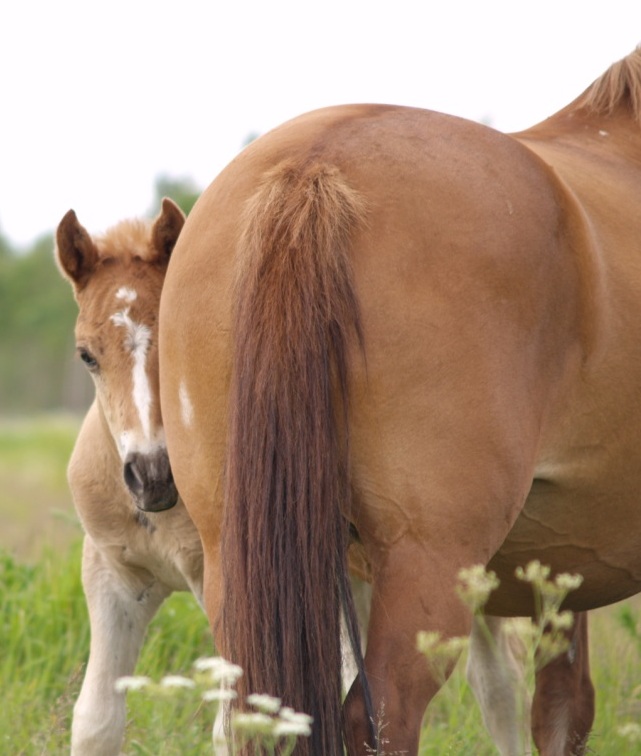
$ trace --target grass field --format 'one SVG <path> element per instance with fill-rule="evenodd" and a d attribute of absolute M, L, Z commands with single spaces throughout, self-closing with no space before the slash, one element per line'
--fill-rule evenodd
<path fill-rule="evenodd" d="M 69 417 L 28 421 L 0 422 L 0 677 L 4 697 L 0 712 L 0 756 L 68 753 L 71 710 L 81 682 L 89 645 L 88 624 L 79 577 L 81 535 L 66 488 L 64 470 L 78 425 Z M 591 657 L 598 709 L 589 752 L 603 756 L 630 756 L 641 753 L 641 743 L 618 733 L 625 723 L 641 723 L 641 642 L 635 629 L 641 616 L 640 603 L 636 600 L 591 613 Z M 129 722 L 124 752 L 129 755 L 210 754 L 211 709 L 186 695 L 162 701 L 131 693 L 129 697 Z M 187 673 L 196 657 L 212 653 L 207 623 L 189 594 L 176 594 L 166 602 L 151 626 L 137 672 L 156 679 L 167 673 Z M 495 753 L 463 675 L 462 663 L 429 708 L 421 753 L 427 755 L 488 756 Z"/>

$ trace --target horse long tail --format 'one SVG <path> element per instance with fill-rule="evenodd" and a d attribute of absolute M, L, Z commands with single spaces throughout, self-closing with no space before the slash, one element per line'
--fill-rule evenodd
<path fill-rule="evenodd" d="M 235 349 L 230 392 L 231 403 L 226 474 L 226 501 L 222 557 L 224 588 L 222 625 L 225 653 L 244 668 L 238 697 L 254 692 L 275 694 L 288 706 L 314 717 L 311 739 L 301 739 L 296 753 L 329 756 L 342 755 L 340 605 L 352 606 L 346 557 L 350 498 L 347 433 L 348 351 L 351 342 L 362 347 L 362 332 L 348 255 L 351 234 L 364 218 L 364 204 L 335 169 L 320 164 L 286 165 L 271 171 L 249 203 L 244 221 L 233 321 Z"/>

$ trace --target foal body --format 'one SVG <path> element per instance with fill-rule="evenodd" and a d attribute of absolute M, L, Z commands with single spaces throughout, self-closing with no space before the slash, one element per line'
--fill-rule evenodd
<path fill-rule="evenodd" d="M 133 673 L 147 626 L 164 599 L 174 590 L 191 590 L 201 603 L 203 563 L 200 539 L 177 494 L 168 462 L 158 402 L 157 311 L 168 258 L 185 219 L 182 212 L 167 199 L 155 224 L 127 221 L 116 226 L 103 237 L 92 240 L 70 210 L 57 230 L 57 257 L 63 274 L 70 280 L 79 306 L 76 337 L 78 351 L 95 381 L 96 397 L 84 420 L 68 467 L 68 479 L 76 509 L 85 531 L 81 572 L 91 626 L 90 655 L 81 691 L 74 709 L 71 752 L 76 756 L 112 756 L 119 753 L 124 734 L 126 714 L 125 694 L 115 690 L 116 679 Z"/>
<path fill-rule="evenodd" d="M 86 532 L 83 545 L 82 578 L 91 627 L 90 653 L 82 688 L 74 709 L 72 732 L 72 753 L 111 756 L 119 753 L 124 734 L 126 718 L 125 693 L 116 691 L 115 684 L 117 678 L 133 674 L 148 624 L 164 600 L 174 591 L 190 590 L 202 602 L 202 551 L 199 537 L 182 503 L 167 511 L 156 515 L 137 510 L 122 479 L 122 465 L 113 440 L 103 420 L 98 403 L 94 402 L 84 421 L 70 462 L 68 477 L 76 508 Z"/>

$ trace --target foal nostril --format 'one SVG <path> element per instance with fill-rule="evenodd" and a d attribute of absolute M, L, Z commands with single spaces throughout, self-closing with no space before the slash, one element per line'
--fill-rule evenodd
<path fill-rule="evenodd" d="M 149 453 L 130 452 L 124 460 L 123 471 L 124 481 L 137 507 L 144 511 L 158 512 L 173 507 L 177 502 L 177 492 L 166 450 L 161 447 Z"/>
<path fill-rule="evenodd" d="M 135 459 L 124 462 L 124 479 L 128 488 L 134 496 L 140 496 L 144 490 L 144 479 Z"/>

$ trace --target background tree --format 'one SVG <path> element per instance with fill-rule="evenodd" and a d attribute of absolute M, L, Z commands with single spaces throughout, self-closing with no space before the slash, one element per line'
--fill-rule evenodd
<path fill-rule="evenodd" d="M 161 202 L 164 197 L 169 197 L 174 200 L 187 216 L 201 193 L 192 180 L 188 178 L 173 178 L 165 175 L 161 175 L 155 180 L 154 200 L 151 211 L 151 215 L 154 216 L 158 214 L 161 206 Z"/>

